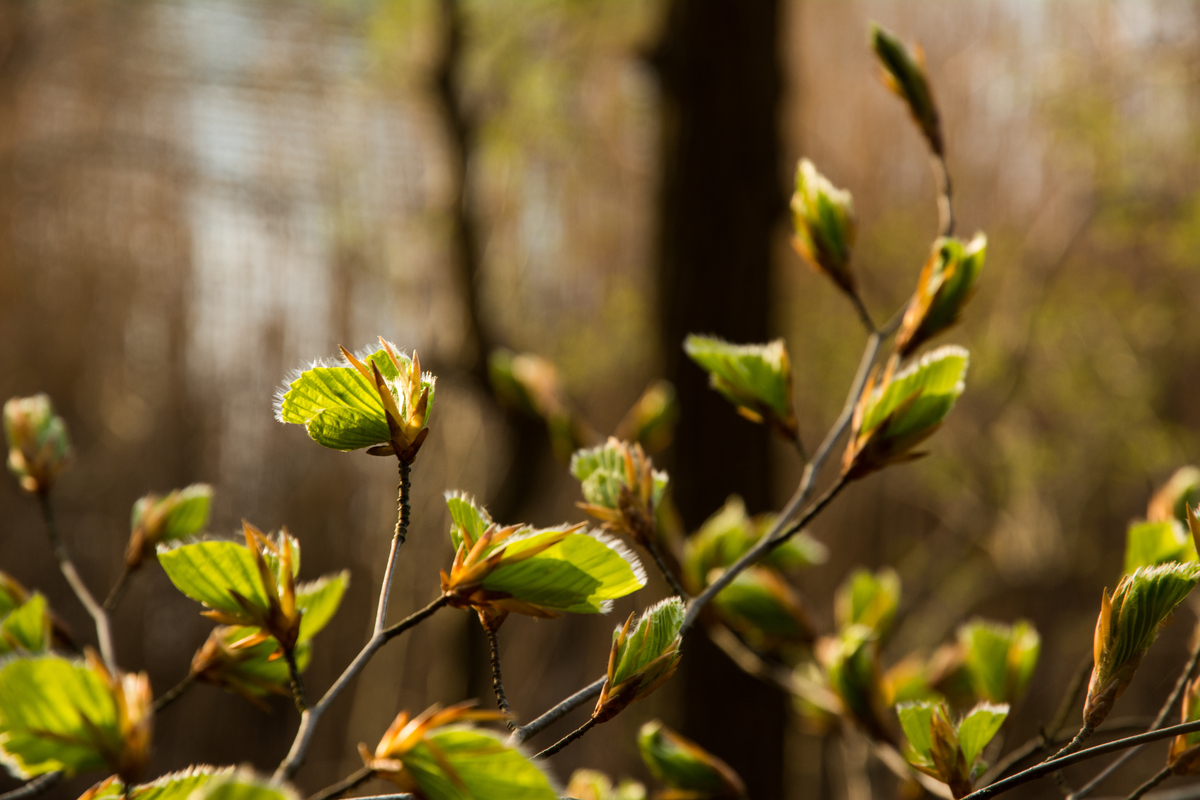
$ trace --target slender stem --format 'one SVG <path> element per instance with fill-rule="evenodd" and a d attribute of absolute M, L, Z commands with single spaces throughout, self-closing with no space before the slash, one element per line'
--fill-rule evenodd
<path fill-rule="evenodd" d="M 939 236 L 949 236 L 953 234 L 955 222 L 952 203 L 952 186 L 944 155 L 934 153 L 931 157 L 931 164 L 937 186 L 938 196 L 937 201 L 939 217 Z"/>
<path fill-rule="evenodd" d="M 296 661 L 294 648 L 284 648 L 284 659 L 288 669 L 291 689 L 297 710 L 303 714 L 308 708 L 308 702 L 306 690 L 301 674 Z"/>
<path fill-rule="evenodd" d="M 123 569 L 118 579 L 111 589 L 103 604 L 104 611 L 111 613 L 116 608 L 128 586 L 129 581 L 133 574 L 134 569 L 127 565 Z"/>
<path fill-rule="evenodd" d="M 156 713 L 160 712 L 184 694 L 189 689 L 194 685 L 197 676 L 193 673 L 189 672 L 189 674 L 185 677 L 171 689 L 153 701 L 153 708 Z"/>
<path fill-rule="evenodd" d="M 320 718 L 327 708 L 362 670 L 378 650 L 388 641 L 425 620 L 448 603 L 444 594 L 423 608 L 372 637 L 316 705 L 302 712 L 300 725 L 288 754 L 278 767 L 273 777 L 277 781 L 291 779 L 302 764 Z"/>
<path fill-rule="evenodd" d="M 507 724 L 511 732 L 517 728 L 514 715 L 508 702 L 503 684 L 496 627 L 484 623 L 483 627 L 488 639 L 490 650 L 490 661 L 494 691 L 499 709 L 508 717 Z"/>
<path fill-rule="evenodd" d="M 34 797 L 46 791 L 55 785 L 64 776 L 60 770 L 43 774 L 32 779 L 20 787 L 0 795 L 0 800 L 23 800 Z"/>
<path fill-rule="evenodd" d="M 521 744 L 583 704 L 598 697 L 608 677 L 603 676 L 597 680 L 562 701 L 524 726 L 518 727 L 513 733 L 509 741 L 514 744 Z"/>
<path fill-rule="evenodd" d="M 1069 743 L 1057 752 L 1043 764 L 1053 761 L 1060 760 L 1065 757 L 1080 750 L 1082 746 L 1090 737 L 1094 731 L 1092 727 L 1085 723 Z"/>
<path fill-rule="evenodd" d="M 860 296 L 856 292 L 850 294 L 850 298 L 857 314 L 868 334 L 872 334 L 877 332 L 876 326 L 869 312 L 866 308 Z"/>
<path fill-rule="evenodd" d="M 536 758 L 541 759 L 548 758 L 554 755 L 568 745 L 581 737 L 597 724 L 596 717 L 592 716 L 578 728 L 549 747 L 537 754 Z"/>
<path fill-rule="evenodd" d="M 793 435 L 791 440 L 801 461 L 807 463 L 808 459 L 809 458 L 801 436 L 798 431 Z"/>
<path fill-rule="evenodd" d="M 1017 786 L 1080 762 L 1130 748 L 1188 733 L 1200 732 L 1200 721 L 1194 721 L 1142 733 L 1074 752 L 1066 756 L 1052 758 L 1021 772 L 982 788 L 966 796 L 961 800 L 984 800 L 1002 793 Z"/>
<path fill-rule="evenodd" d="M 659 547 L 653 538 L 646 538 L 646 548 L 675 595 L 685 600 L 688 598 L 688 594 L 681 584 L 671 568 L 666 562 Z"/>
<path fill-rule="evenodd" d="M 1172 768 L 1168 766 L 1153 776 L 1137 788 L 1128 796 L 1127 800 L 1140 800 L 1141 797 L 1156 787 L 1172 775 Z"/>
<path fill-rule="evenodd" d="M 397 519 L 379 599 L 374 630 L 376 636 L 385 629 L 390 592 L 399 548 L 405 543 L 410 517 L 409 497 L 411 488 L 410 475 L 412 463 L 410 459 L 399 458 L 399 480 L 397 492 Z"/>
<path fill-rule="evenodd" d="M 101 605 L 96 601 L 79 575 L 62 541 L 53 512 L 48 493 L 39 493 L 38 498 L 43 520 L 62 573 L 78 598 L 94 621 L 101 656 L 107 668 L 115 675 L 117 670 L 112 641 L 111 631 L 107 614 Z"/>
<path fill-rule="evenodd" d="M 1153 731 L 1162 727 L 1171 712 L 1183 694 L 1190 678 L 1200 660 L 1200 630 L 1198 630 L 1196 643 L 1170 695 L 1159 711 L 1149 730 Z M 1141 749 L 1133 748 L 1124 753 L 1100 773 L 1071 796 L 1071 800 L 1080 800 L 1089 795 L 1092 791 Z"/>
<path fill-rule="evenodd" d="M 308 800 L 334 800 L 346 792 L 355 788 L 373 777 L 374 771 L 368 767 L 363 767 L 343 780 L 328 787 L 312 795 Z"/>

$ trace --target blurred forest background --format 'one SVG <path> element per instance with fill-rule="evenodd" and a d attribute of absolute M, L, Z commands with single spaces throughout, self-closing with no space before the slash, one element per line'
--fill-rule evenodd
<path fill-rule="evenodd" d="M 987 231 L 990 255 L 965 324 L 949 337 L 972 350 L 967 392 L 923 461 L 857 482 L 811 530 L 831 548 L 830 562 L 805 573 L 802 590 L 821 626 L 829 627 L 831 592 L 853 566 L 897 565 L 905 584 L 901 619 L 884 661 L 943 643 L 971 615 L 1034 621 L 1045 643 L 1031 693 L 1016 713 L 1008 743 L 1024 742 L 1052 713 L 1091 638 L 1101 591 L 1120 575 L 1125 527 L 1172 470 L 1200 455 L 1200 5 L 1183 2 L 908 1 L 458 0 L 15 0 L 0 5 L 0 394 L 49 392 L 70 425 L 77 458 L 55 489 L 62 525 L 85 579 L 102 595 L 118 576 L 133 500 L 200 480 L 216 487 L 212 532 L 232 533 L 243 517 L 266 529 L 286 524 L 304 543 L 304 577 L 349 567 L 354 581 L 334 625 L 317 639 L 307 683 L 322 692 L 365 639 L 395 515 L 392 462 L 324 450 L 272 418 L 271 398 L 289 369 L 383 335 L 420 355 L 439 378 L 431 435 L 414 468 L 414 525 L 400 561 L 394 614 L 428 603 L 451 556 L 442 490 L 461 487 L 486 501 L 501 520 L 549 524 L 578 519 L 578 486 L 554 455 L 542 426 L 502 410 L 486 385 L 486 353 L 499 344 L 550 358 L 580 414 L 607 433 L 652 379 L 671 378 L 683 410 L 676 444 L 655 459 L 670 470 L 682 521 L 692 530 L 736 491 L 754 512 L 780 507 L 800 477 L 797 456 L 733 413 L 679 351 L 689 329 L 747 342 L 785 336 L 793 358 L 801 433 L 812 448 L 838 412 L 865 337 L 846 299 L 791 252 L 786 207 L 795 160 L 804 155 L 853 195 L 861 222 L 855 259 L 867 304 L 880 321 L 907 299 L 936 230 L 935 194 L 924 147 L 902 104 L 879 84 L 865 41 L 870 18 L 923 45 L 943 117 L 961 235 Z M 562 780 L 580 765 L 645 778 L 633 738 L 641 722 L 658 715 L 738 768 L 757 797 L 861 799 L 862 745 L 826 746 L 804 732 L 785 696 L 744 676 L 700 637 L 688 643 L 680 677 L 553 759 Z M 469 615 L 449 610 L 387 647 L 327 717 L 297 784 L 312 792 L 359 767 L 355 744 L 375 742 L 397 711 L 474 697 L 492 705 L 485 648 Z M 614 622 L 666 591 L 658 577 L 606 619 L 510 620 L 501 634 L 508 697 L 527 720 L 602 673 Z M 289 746 L 298 716 L 285 697 L 266 715 L 234 696 L 200 685 L 158 718 L 153 776 L 197 761 L 274 768 Z M 159 693 L 179 681 L 210 626 L 155 567 L 139 573 L 115 618 L 122 666 L 148 670 Z M 91 628 L 61 579 L 31 503 L 6 480 L 0 483 L 0 566 L 48 594 L 83 640 Z M 1122 714 L 1150 715 L 1173 684 L 1191 626 L 1190 611 L 1166 631 L 1119 707 Z M 1153 747 L 1107 787 L 1128 791 L 1162 763 Z M 583 709 L 545 735 L 545 745 L 582 721 Z M 90 781 L 81 777 L 50 795 L 74 798 Z M 1048 782 L 1026 786 L 1025 796 L 1057 796 Z"/>

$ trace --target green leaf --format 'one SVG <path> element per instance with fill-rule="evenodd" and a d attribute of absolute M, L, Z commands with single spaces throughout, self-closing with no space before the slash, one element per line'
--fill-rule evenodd
<path fill-rule="evenodd" d="M 656 604 L 644 611 L 626 637 L 616 656 L 615 670 L 609 682 L 611 686 L 616 686 L 640 673 L 652 662 L 664 654 L 677 639 L 685 614 L 684 603 L 677 597 L 672 597 Z M 614 642 L 618 638 L 621 628 L 614 631 Z"/>
<path fill-rule="evenodd" d="M 878 633 L 865 625 L 850 625 L 842 630 L 835 639 L 825 640 L 819 654 L 830 687 L 853 716 L 861 721 L 868 722 L 876 719 L 879 687 L 877 645 Z"/>
<path fill-rule="evenodd" d="M 277 400 L 277 417 L 281 422 L 305 425 L 311 438 L 326 447 L 346 451 L 387 443 L 392 439 L 382 401 L 374 384 L 347 362 L 331 366 L 318 364 L 294 377 Z M 402 415 L 407 417 L 406 396 L 399 386 L 401 378 L 386 351 L 382 348 L 358 357 L 378 366 Z M 428 388 L 430 408 L 434 398 L 434 383 L 431 375 L 424 374 L 420 388 Z M 401 353 L 402 367 L 412 362 Z"/>
<path fill-rule="evenodd" d="M 793 421 L 791 374 L 790 363 L 785 344 L 781 338 L 767 344 L 735 345 L 714 337 L 708 337 L 692 334 L 684 341 L 684 350 L 691 359 L 709 373 L 711 386 L 727 398 L 731 403 L 761 416 L 771 413 L 779 421 Z"/>
<path fill-rule="evenodd" d="M 653 775 L 672 789 L 698 797 L 719 797 L 744 796 L 745 790 L 740 779 L 724 762 L 664 725 L 660 720 L 652 720 L 641 727 L 638 736 L 638 746 L 643 761 Z"/>
<path fill-rule="evenodd" d="M 740 572 L 731 583 L 713 598 L 713 604 L 730 625 L 749 640 L 752 645 L 764 649 L 770 649 L 773 642 L 784 641 L 811 641 L 813 636 L 798 595 L 793 588 L 774 571 L 760 565 L 753 565 Z"/>
<path fill-rule="evenodd" d="M 290 678 L 286 662 L 283 658 L 271 658 L 279 649 L 279 643 L 273 637 L 250 647 L 238 648 L 235 652 L 238 658 L 233 663 L 224 665 L 221 684 L 226 688 L 260 697 L 270 694 L 291 695 Z M 230 646 L 258 632 L 258 628 L 243 626 L 222 626 L 215 629 L 212 635 L 222 637 L 226 646 Z M 298 670 L 303 673 L 311 661 L 311 646 L 308 641 L 302 640 L 296 645 L 295 654 Z"/>
<path fill-rule="evenodd" d="M 461 546 L 465 532 L 468 539 L 473 542 L 478 540 L 493 521 L 485 508 L 477 504 L 473 497 L 460 491 L 446 492 L 446 502 L 452 518 L 450 534 L 455 552 Z"/>
<path fill-rule="evenodd" d="M 1126 574 L 1131 573 L 1144 566 L 1152 566 L 1169 562 L 1195 562 L 1199 560 L 1195 544 L 1189 531 L 1177 520 L 1171 519 L 1163 522 L 1136 522 L 1130 525 L 1127 534 L 1124 570 Z"/>
<path fill-rule="evenodd" d="M 934 715 L 939 713 L 940 704 L 929 701 L 902 702 L 896 706 L 896 712 L 903 731 L 913 752 L 924 766 L 932 766 L 931 752 L 933 744 L 931 728 Z"/>
<path fill-rule="evenodd" d="M 344 569 L 341 573 L 325 576 L 317 580 L 296 586 L 296 606 L 303 611 L 299 636 L 300 641 L 307 641 L 326 626 L 336 612 L 350 581 L 350 573 Z"/>
<path fill-rule="evenodd" d="M 1040 638 L 1035 629 L 1027 621 L 1019 621 L 1009 626 L 977 619 L 959 627 L 958 638 L 962 650 L 964 662 L 973 690 L 977 697 L 994 703 L 1013 702 L 1023 694 L 1036 663 L 1040 649 Z"/>
<path fill-rule="evenodd" d="M 253 553 L 244 544 L 220 540 L 207 540 L 188 544 L 158 545 L 158 556 L 160 564 L 173 584 L 185 595 L 213 609 L 236 615 L 243 614 L 246 610 L 233 598 L 234 591 L 260 609 L 268 608 L 267 594 L 258 571 Z M 289 536 L 287 540 L 292 550 L 292 567 L 293 575 L 299 572 L 300 550 L 297 540 Z M 267 560 L 278 580 L 281 567 L 279 559 L 267 554 Z M 276 543 L 282 541 L 282 537 L 276 536 Z"/>
<path fill-rule="evenodd" d="M 557 800 L 557 792 L 545 773 L 521 752 L 505 744 L 501 738 L 490 733 L 458 726 L 449 726 L 437 730 L 401 757 L 406 770 L 417 785 L 421 796 L 429 800 Z M 446 773 L 447 766 L 452 770 L 457 779 Z"/>
<path fill-rule="evenodd" d="M 865 569 L 857 569 L 844 581 L 835 594 L 835 616 L 838 626 L 842 628 L 852 625 L 865 625 L 882 635 L 887 631 L 898 607 L 901 589 L 899 576 L 893 569 L 885 567 L 875 574 Z"/>
<path fill-rule="evenodd" d="M 602 772 L 588 769 L 579 769 L 572 773 L 569 783 L 565 791 L 567 796 L 581 800 L 646 800 L 647 796 L 645 786 L 628 778 L 614 787 L 610 778 Z"/>
<path fill-rule="evenodd" d="M 5 654 L 15 651 L 22 654 L 38 654 L 48 650 L 50 639 L 50 621 L 45 598 L 39 593 L 35 593 L 31 598 L 7 616 L 0 625 L 0 654 Z"/>
<path fill-rule="evenodd" d="M 646 582 L 645 570 L 631 551 L 615 538 L 597 533 L 574 532 L 534 556 L 517 560 L 521 554 L 562 533 L 560 528 L 516 534 L 502 543 L 504 555 L 499 566 L 482 581 L 485 589 L 504 593 L 522 601 L 559 613 L 607 613 L 614 599 L 625 596 L 644 587 Z"/>
<path fill-rule="evenodd" d="M 729 567 L 753 547 L 769 529 L 774 521 L 774 515 L 763 515 L 753 518 L 749 517 L 742 499 L 736 495 L 731 495 L 720 510 L 711 516 L 685 543 L 683 562 L 684 573 L 689 583 L 697 590 L 709 584 L 709 572 Z M 829 553 L 826 547 L 802 531 L 768 553 L 762 563 L 786 570 L 824 563 Z"/>
<path fill-rule="evenodd" d="M 1146 514 L 1151 521 L 1161 521 L 1174 518 L 1184 525 L 1188 524 L 1187 513 L 1189 506 L 1195 508 L 1200 502 L 1200 469 L 1191 464 L 1178 469 L 1151 500 Z"/>
<path fill-rule="evenodd" d="M 616 440 L 610 439 L 607 443 L 593 448 L 577 450 L 572 456 L 569 468 L 572 475 L 581 481 L 582 493 L 588 503 L 612 509 L 618 508 L 621 487 L 628 485 L 624 456 Z M 668 477 L 665 472 L 656 470 L 652 472 L 653 480 L 652 498 L 655 505 L 659 503 L 668 483 Z M 635 463 L 635 468 L 642 466 Z"/>
<path fill-rule="evenodd" d="M 189 800 L 299 800 L 298 794 L 289 787 L 256 776 L 250 770 L 242 769 L 230 775 L 212 779 L 204 784 Z"/>
<path fill-rule="evenodd" d="M 61 770 L 69 776 L 82 771 L 107 768 L 105 753 L 121 752 L 116 705 L 110 688 L 103 679 L 83 664 L 56 657 L 43 657 L 10 660 L 0 668 L 0 758 L 15 776 L 25 779 L 49 772 Z"/>
<path fill-rule="evenodd" d="M 1009 713 L 1009 706 L 1005 704 L 993 704 L 984 702 L 978 705 L 969 712 L 960 723 L 958 727 L 959 744 L 964 754 L 968 772 L 970 772 L 983 749 L 997 733 Z"/>
<path fill-rule="evenodd" d="M 29 593 L 16 579 L 0 570 L 0 617 L 5 616 L 22 604 L 28 599 Z"/>
<path fill-rule="evenodd" d="M 1114 638 L 1105 649 L 1104 661 L 1116 668 L 1148 650 L 1155 640 L 1159 627 L 1167 617 L 1200 581 L 1200 564 L 1171 562 L 1153 567 L 1140 567 L 1133 573 L 1122 578 L 1112 597 L 1112 621 L 1111 628 Z"/>
<path fill-rule="evenodd" d="M 922 62 L 890 31 L 872 22 L 870 28 L 870 43 L 885 73 L 888 86 L 906 102 L 912 115 L 934 152 L 940 154 L 943 149 L 939 118 Z"/>
<path fill-rule="evenodd" d="M 938 348 L 928 353 L 912 366 L 898 373 L 882 391 L 876 389 L 866 407 L 860 431 L 864 433 L 874 430 L 911 398 L 916 400 L 894 420 L 890 421 L 885 432 L 888 438 L 899 438 L 919 433 L 939 424 L 949 412 L 964 389 L 964 380 L 969 358 L 968 352 L 963 348 L 951 345 Z"/>
<path fill-rule="evenodd" d="M 164 530 L 161 541 L 168 541 L 198 534 L 202 531 L 208 521 L 212 496 L 212 487 L 205 484 L 194 484 L 179 491 L 175 502 L 166 517 Z"/>
<path fill-rule="evenodd" d="M 215 780 L 220 780 L 236 772 L 237 768 L 232 766 L 219 768 L 207 765 L 196 765 L 181 771 L 164 775 L 154 781 L 133 786 L 130 790 L 130 796 L 139 800 L 188 800 L 196 790 Z M 118 800 L 125 795 L 122 782 L 115 777 L 105 781 L 94 789 L 89 800 Z"/>
<path fill-rule="evenodd" d="M 790 205 L 795 236 L 793 243 L 798 252 L 817 270 L 826 274 L 843 290 L 852 295 L 856 292 L 856 283 L 850 268 L 850 254 L 856 231 L 852 198 L 849 192 L 837 188 L 807 159 L 802 159 L 798 165 L 795 177 L 795 189 Z"/>

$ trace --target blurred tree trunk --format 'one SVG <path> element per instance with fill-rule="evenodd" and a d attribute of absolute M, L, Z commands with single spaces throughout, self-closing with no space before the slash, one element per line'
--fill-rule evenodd
<path fill-rule="evenodd" d="M 741 494 L 752 512 L 771 507 L 767 430 L 740 420 L 726 401 L 707 387 L 707 377 L 684 356 L 680 345 L 688 332 L 712 333 L 739 343 L 767 340 L 772 231 L 785 205 L 781 185 L 778 107 L 781 90 L 778 49 L 780 6 L 775 0 L 736 4 L 711 0 L 671 0 L 662 38 L 651 57 L 661 79 L 662 127 L 658 286 L 666 376 L 677 385 L 682 407 L 671 467 L 674 497 L 688 530 L 693 530 L 733 492 Z M 744 777 L 752 797 L 781 797 L 787 699 L 777 690 L 745 675 L 705 638 L 689 641 L 682 665 L 685 692 L 684 732 L 729 762 Z"/>

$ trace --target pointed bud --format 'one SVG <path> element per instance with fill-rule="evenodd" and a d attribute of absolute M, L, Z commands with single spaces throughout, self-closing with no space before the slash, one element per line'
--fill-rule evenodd
<path fill-rule="evenodd" d="M 944 148 L 938 112 L 926 74 L 924 53 L 918 44 L 911 51 L 892 32 L 872 22 L 870 29 L 870 44 L 880 63 L 882 80 L 891 90 L 905 101 L 914 120 L 921 130 L 933 152 L 939 156 L 943 155 Z"/>
<path fill-rule="evenodd" d="M 807 159 L 802 159 L 798 165 L 791 205 L 794 234 L 792 244 L 797 253 L 808 262 L 814 270 L 825 275 L 847 294 L 852 296 L 857 294 L 856 281 L 850 266 L 850 254 L 855 238 L 856 226 L 852 199 L 849 192 L 837 188 Z"/>
<path fill-rule="evenodd" d="M 641 727 L 638 736 L 638 746 L 643 761 L 653 775 L 668 786 L 675 797 L 702 798 L 746 798 L 746 788 L 741 778 L 723 761 L 664 725 L 660 720 L 652 720 Z"/>
<path fill-rule="evenodd" d="M 974 293 L 976 279 L 982 267 L 986 252 L 986 237 L 981 233 L 966 243 L 954 238 L 940 238 L 934 244 L 932 254 L 920 273 L 917 289 L 909 303 L 896 342 L 896 350 L 901 358 L 908 357 L 921 346 L 956 323 L 960 319 L 963 309 Z"/>
<path fill-rule="evenodd" d="M 827 637 L 818 641 L 816 648 L 816 658 L 823 668 L 830 688 L 841 702 L 844 714 L 859 724 L 872 738 L 886 742 L 895 742 L 895 736 L 885 707 L 879 663 L 877 632 L 863 625 L 851 625 L 840 632 L 837 637 Z"/>
<path fill-rule="evenodd" d="M 65 465 L 69 454 L 69 442 L 65 422 L 55 414 L 49 397 L 43 393 L 31 397 L 13 398 L 5 403 L 3 414 L 6 435 L 9 447 L 8 468 L 18 480 L 23 490 L 31 494 L 44 494 L 50 490 L 56 477 Z"/>
<path fill-rule="evenodd" d="M 675 672 L 681 657 L 679 632 L 685 613 L 683 602 L 674 596 L 646 609 L 634 625 L 635 614 L 631 614 L 623 626 L 614 631 L 606 681 L 593 714 L 598 722 L 609 721 L 629 705 L 653 692 Z"/>
<path fill-rule="evenodd" d="M 666 489 L 668 477 L 665 472 L 654 470 L 652 461 L 638 444 L 630 445 L 611 436 L 603 446 L 575 451 L 571 459 L 569 469 L 581 483 L 581 489 L 586 502 L 578 505 L 602 523 L 605 530 L 627 535 L 644 545 L 653 542 L 656 534 L 656 510 Z"/>
<path fill-rule="evenodd" d="M 726 397 L 741 415 L 753 422 L 768 424 L 785 439 L 795 440 L 797 436 L 797 422 L 793 406 L 792 374 L 786 345 L 782 339 L 763 344 L 736 345 L 717 338 L 692 334 L 684 341 L 684 349 L 688 356 L 709 374 L 711 387 Z M 718 432 L 715 438 L 719 440 L 722 433 Z"/>

